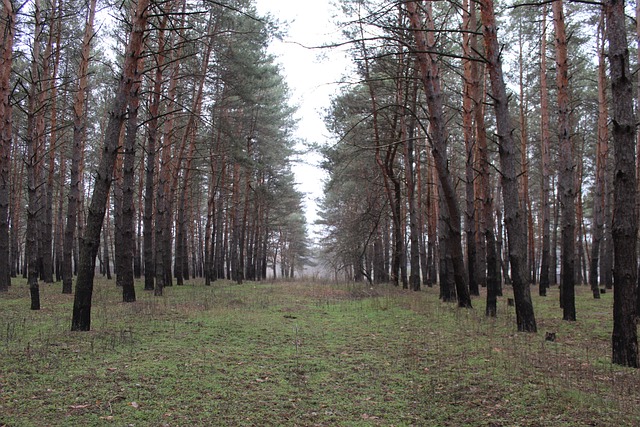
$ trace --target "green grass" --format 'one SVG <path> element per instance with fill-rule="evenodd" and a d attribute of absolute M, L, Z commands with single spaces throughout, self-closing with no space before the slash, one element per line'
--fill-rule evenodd
<path fill-rule="evenodd" d="M 474 299 L 474 309 L 468 310 L 438 301 L 436 288 L 416 293 L 385 287 L 307 283 L 247 283 L 241 286 L 221 281 L 208 288 L 199 283 L 166 289 L 166 296 L 158 298 L 138 287 L 138 303 L 124 304 L 114 282 L 96 282 L 91 332 L 69 332 L 72 296 L 60 294 L 61 285 L 42 285 L 43 310 L 30 312 L 25 283 L 15 280 L 8 294 L 0 295 L 0 425 L 17 426 L 211 426 L 377 426 L 640 426 L 640 372 L 609 364 L 612 292 L 595 301 L 586 287 L 577 288 L 577 322 L 562 322 L 555 288 L 546 299 L 533 295 L 540 333 L 516 334 L 514 312 L 501 298 L 497 320 L 484 317 L 484 299 Z M 557 342 L 544 341 L 545 331 L 557 332 Z"/>

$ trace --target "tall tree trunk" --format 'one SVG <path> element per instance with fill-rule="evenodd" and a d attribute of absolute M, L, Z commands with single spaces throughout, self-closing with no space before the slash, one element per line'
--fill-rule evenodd
<path fill-rule="evenodd" d="M 159 112 L 166 54 L 165 47 L 165 30 L 169 14 L 165 14 L 160 22 L 158 30 L 158 44 L 157 53 L 154 57 L 156 64 L 153 89 L 150 97 L 148 129 L 146 147 L 145 193 L 144 200 L 143 234 L 145 290 L 154 290 L 156 274 L 154 243 L 154 211 L 155 189 L 160 189 L 160 185 L 156 185 L 155 180 Z"/>
<path fill-rule="evenodd" d="M 25 164 L 22 153 L 18 155 L 18 149 L 17 144 L 11 144 L 9 158 L 14 159 L 13 164 L 9 166 L 14 171 L 11 173 L 9 185 L 11 189 L 10 194 L 9 218 L 11 262 L 11 277 L 17 277 L 23 267 L 21 254 L 22 254 L 18 230 L 21 230 L 22 205 L 24 186 L 24 178 Z M 12 131 L 12 122 L 5 123 L 4 133 L 0 136 L 8 141 Z M 12 115 L 10 110 L 8 114 L 2 117 L 11 119 Z"/>
<path fill-rule="evenodd" d="M 420 270 L 420 235 L 418 205 L 416 198 L 416 174 L 414 168 L 415 161 L 414 156 L 415 149 L 414 146 L 416 124 L 413 114 L 407 125 L 405 122 L 406 132 L 406 141 L 404 145 L 404 152 L 406 175 L 407 197 L 409 209 L 410 249 L 410 266 L 411 270 L 409 280 L 410 289 L 417 291 L 421 289 Z M 417 85 L 414 84 L 411 90 L 410 100 L 411 104 L 411 110 L 416 112 L 417 89 Z"/>
<path fill-rule="evenodd" d="M 637 190 L 640 191 L 640 157 L 638 156 L 640 153 L 640 132 L 636 132 L 636 170 Z M 640 44 L 640 2 L 636 1 L 636 9 L 635 13 L 636 27 L 636 42 Z M 638 276 L 637 302 L 636 311 L 637 311 L 636 315 L 640 318 L 640 270 Z M 640 105 L 640 72 L 637 75 L 636 100 L 636 105 Z M 640 214 L 640 197 L 637 197 L 636 204 L 636 215 Z M 640 61 L 640 49 L 636 49 L 637 57 L 638 61 Z"/>
<path fill-rule="evenodd" d="M 448 168 L 447 139 L 445 129 L 439 71 L 437 66 L 431 55 L 435 41 L 427 39 L 423 25 L 424 20 L 419 11 L 419 2 L 413 1 L 406 3 L 412 33 L 416 42 L 417 50 L 416 54 L 420 68 L 421 78 L 426 96 L 431 134 L 431 149 L 442 190 L 442 196 L 444 200 L 444 208 L 448 210 L 447 217 L 449 221 L 447 225 L 449 236 L 447 244 L 450 254 L 459 306 L 471 308 L 471 300 L 464 263 L 461 238 L 460 211 L 451 173 Z M 431 16 L 430 3 L 428 3 L 426 20 L 429 37 L 433 37 L 433 22 Z"/>
<path fill-rule="evenodd" d="M 613 220 L 612 230 L 614 249 L 614 302 L 612 344 L 612 363 L 638 368 L 639 367 L 636 316 L 637 266 L 637 218 L 636 211 L 635 140 L 636 124 L 633 109 L 632 75 L 629 68 L 629 49 L 626 35 L 624 5 L 624 0 L 606 0 L 604 4 L 606 17 L 607 36 L 609 44 L 609 57 L 613 105 L 612 130 L 615 164 L 614 185 Z"/>
<path fill-rule="evenodd" d="M 479 243 L 478 248 L 484 260 L 480 267 L 483 271 L 487 289 L 487 301 L 485 314 L 494 318 L 497 314 L 497 297 L 501 295 L 500 264 L 496 246 L 495 225 L 493 211 L 493 199 L 490 172 L 492 166 L 489 161 L 485 120 L 485 100 L 486 96 L 484 70 L 481 74 L 478 69 L 480 65 L 476 62 L 472 62 L 472 94 L 474 105 L 474 111 L 476 142 L 476 162 L 479 167 L 477 193 L 480 209 L 479 220 Z M 475 0 L 471 2 L 472 21 L 476 22 Z M 475 35 L 472 39 L 472 51 L 477 53 Z"/>
<path fill-rule="evenodd" d="M 551 248 L 550 271 L 550 276 L 551 284 L 554 285 L 558 284 L 558 276 L 557 272 L 558 260 L 558 250 L 557 252 L 558 244 L 558 227 L 560 214 L 560 210 L 558 198 L 558 194 L 556 182 L 557 182 L 557 178 L 552 180 L 553 195 L 552 199 L 554 200 L 554 219 Z"/>
<path fill-rule="evenodd" d="M 438 233 L 437 228 L 439 214 L 438 210 L 436 181 L 434 168 L 429 167 L 431 158 L 427 155 L 427 193 L 426 197 L 427 201 L 426 207 L 427 215 L 427 233 L 428 237 L 427 256 L 428 272 L 429 270 L 428 281 L 429 288 L 437 283 L 438 275 L 438 267 L 437 263 L 438 257 Z"/>
<path fill-rule="evenodd" d="M 103 252 L 102 262 L 102 272 L 105 277 L 106 275 L 107 281 L 112 279 L 111 273 L 110 250 L 110 244 L 112 239 L 111 234 L 111 229 L 110 220 L 111 216 L 110 211 L 110 199 L 111 195 L 109 192 L 107 196 L 105 217 L 104 220 L 102 234 L 103 238 L 102 245 Z"/>
<path fill-rule="evenodd" d="M 200 115 L 202 108 L 204 85 L 206 77 L 213 45 L 213 37 L 217 30 L 217 21 L 212 12 L 209 18 L 209 24 L 207 32 L 209 39 L 207 45 L 208 46 L 202 58 L 199 74 L 199 79 L 195 88 L 193 98 L 190 115 L 183 135 L 177 168 L 179 169 L 184 147 L 188 144 L 188 149 L 183 179 L 182 188 L 179 194 L 178 213 L 176 228 L 176 247 L 175 268 L 177 285 L 182 285 L 186 277 L 188 280 L 188 254 L 186 242 L 187 238 L 186 233 L 186 222 L 187 196 L 189 189 L 189 184 L 191 173 L 191 167 L 195 150 L 197 127 L 197 119 Z M 177 189 L 179 184 L 176 178 L 171 189 Z M 177 177 L 177 170 L 175 172 Z"/>
<path fill-rule="evenodd" d="M 508 98 L 504 81 L 497 34 L 496 22 L 492 0 L 482 0 L 480 3 L 485 45 L 485 51 L 493 95 L 493 99 L 496 118 L 499 152 L 501 167 L 501 177 L 505 216 L 505 223 L 508 233 L 509 256 L 511 268 L 511 276 L 516 308 L 517 327 L 520 332 L 536 332 L 537 329 L 526 271 L 527 256 L 526 258 L 527 244 L 525 226 L 525 218 L 520 208 L 518 189 L 517 152 L 513 136 L 513 131 L 508 106 Z"/>
<path fill-rule="evenodd" d="M 364 31 L 361 25 L 359 29 L 362 37 L 362 48 L 364 59 L 364 76 L 366 80 L 371 103 L 371 115 L 375 148 L 375 155 L 376 163 L 382 172 L 384 187 L 390 207 L 393 223 L 393 236 L 394 240 L 392 249 L 391 270 L 390 279 L 394 286 L 399 286 L 402 274 L 401 271 L 401 260 L 405 259 L 404 252 L 404 239 L 401 231 L 402 225 L 400 201 L 398 199 L 400 183 L 393 168 L 395 162 L 397 150 L 397 144 L 386 148 L 384 159 L 382 157 L 382 145 L 378 115 L 379 111 L 379 107 L 372 77 L 370 71 L 369 56 L 366 51 Z M 408 284 L 405 279 L 403 282 L 403 288 L 407 288 Z M 403 67 L 400 64 L 398 68 Z"/>
<path fill-rule="evenodd" d="M 27 183 L 28 194 L 27 223 L 25 253 L 26 263 L 28 272 L 27 277 L 31 298 L 31 310 L 40 310 L 39 278 L 40 264 L 39 236 L 42 205 L 41 177 L 43 144 L 44 120 L 44 105 L 40 103 L 44 98 L 42 89 L 43 83 L 43 72 L 39 63 L 42 59 L 40 51 L 43 26 L 40 7 L 40 1 L 36 0 L 34 4 L 34 19 L 35 25 L 31 64 L 31 79 L 28 98 L 27 129 L 26 145 L 27 149 Z"/>
<path fill-rule="evenodd" d="M 456 291 L 455 282 L 451 270 L 453 267 L 451 257 L 451 253 L 448 247 L 450 244 L 450 234 L 448 230 L 448 223 L 450 220 L 448 217 L 449 212 L 446 208 L 439 210 L 438 221 L 439 260 L 438 264 L 439 274 L 439 296 L 442 301 L 447 302 L 454 302 L 456 299 Z M 438 197 L 442 199 L 441 185 L 438 185 Z M 438 205 L 443 206 L 442 202 Z"/>
<path fill-rule="evenodd" d="M 527 219 L 527 269 L 527 279 L 529 283 L 534 283 L 532 271 L 533 271 L 535 250 L 532 244 L 533 240 L 533 230 L 528 226 L 533 224 L 532 215 L 530 210 L 529 191 L 528 162 L 527 152 L 528 150 L 528 129 L 527 116 L 528 100 L 525 92 L 523 46 L 523 38 L 524 40 L 521 18 L 519 22 L 518 41 L 518 69 L 519 91 L 519 116 L 520 138 L 521 169 L 520 188 L 520 195 L 521 209 Z"/>
<path fill-rule="evenodd" d="M 48 63 L 53 57 L 51 72 L 46 66 L 46 77 L 47 81 L 45 85 L 48 99 L 50 106 L 49 138 L 48 151 L 49 155 L 47 179 L 46 186 L 42 187 L 45 192 L 44 200 L 43 221 L 41 233 L 43 266 L 42 271 L 44 281 L 49 284 L 54 282 L 54 236 L 53 220 L 56 164 L 57 145 L 57 90 L 56 79 L 58 72 L 61 54 L 61 28 L 62 14 L 59 2 L 53 1 L 50 16 L 48 49 L 49 53 L 45 57 Z M 55 53 L 53 51 L 55 43 Z"/>
<path fill-rule="evenodd" d="M 12 122 L 11 89 L 10 79 L 11 75 L 16 16 L 16 7 L 11 0 L 3 0 L 0 20 L 2 24 L 0 28 L 0 79 L 0 292 L 7 292 L 11 282 L 11 274 L 12 268 L 10 264 L 11 252 L 9 231 L 10 181 L 10 157 L 12 145 Z"/>
<path fill-rule="evenodd" d="M 476 274 L 479 268 L 477 260 L 475 210 L 476 203 L 475 184 L 475 178 L 476 160 L 474 154 L 476 150 L 474 138 L 473 117 L 474 99 L 474 76 L 474 60 L 471 42 L 472 34 L 475 29 L 475 10 L 471 9 L 474 5 L 469 5 L 469 0 L 463 0 L 463 52 L 464 56 L 463 63 L 463 103 L 462 110 L 463 132 L 466 152 L 465 175 L 466 205 L 465 222 L 467 249 L 467 265 L 470 295 L 479 295 L 479 286 Z"/>
<path fill-rule="evenodd" d="M 425 229 L 424 218 L 426 205 L 425 207 L 423 203 L 423 194 L 429 194 L 424 189 L 423 185 L 421 153 L 421 144 L 417 143 L 415 146 L 415 151 L 414 156 L 416 160 L 416 177 L 417 193 L 416 198 L 419 236 L 420 252 L 419 254 L 422 278 L 422 284 L 425 286 L 429 286 L 429 270 L 427 252 L 427 233 Z M 383 264 L 378 265 L 378 263 L 374 261 L 374 266 L 378 267 L 383 267 Z M 379 246 L 382 246 L 381 241 Z"/>
<path fill-rule="evenodd" d="M 546 3 L 543 7 L 543 13 L 541 26 L 542 30 L 540 54 L 541 58 L 540 67 L 540 108 L 541 120 L 540 124 L 541 140 L 541 167 L 542 171 L 541 175 L 542 231 L 541 265 L 540 269 L 539 296 L 546 296 L 546 291 L 550 285 L 550 202 L 550 139 L 549 128 L 550 124 L 549 109 L 549 98 L 547 80 L 547 44 L 546 27 L 547 7 Z"/>
<path fill-rule="evenodd" d="M 575 227 L 575 188 L 573 150 L 570 127 L 570 121 L 569 88 L 567 47 L 562 0 L 557 0 L 552 5 L 556 43 L 556 74 L 558 105 L 558 133 L 560 153 L 558 187 L 562 211 L 561 232 L 561 253 L 562 257 L 561 278 L 561 305 L 563 309 L 563 320 L 576 321 L 575 302 Z"/>
<path fill-rule="evenodd" d="M 131 92 L 140 77 L 137 67 L 142 54 L 144 34 L 146 30 L 148 11 L 150 0 L 139 0 L 133 13 L 132 27 L 124 58 L 122 73 L 110 114 L 105 136 L 103 153 L 98 168 L 91 202 L 89 209 L 85 231 L 80 249 L 80 257 L 71 329 L 75 331 L 90 331 L 91 313 L 91 302 L 95 269 L 95 261 L 99 247 L 101 230 L 106 210 L 108 195 L 111 184 L 121 130 L 124 124 L 131 97 L 138 95 Z"/>
<path fill-rule="evenodd" d="M 133 268 L 134 232 L 134 188 L 136 153 L 136 139 L 138 128 L 139 93 L 141 86 L 141 76 L 133 82 L 131 90 L 123 149 L 123 157 L 122 196 L 120 206 L 121 212 L 119 216 L 120 222 L 116 229 L 120 234 L 121 247 L 115 249 L 116 272 L 119 284 L 122 288 L 123 302 L 136 302 Z M 143 62 L 142 59 L 136 67 L 137 71 L 143 69 Z"/>
<path fill-rule="evenodd" d="M 72 280 L 73 276 L 72 263 L 72 256 L 78 213 L 78 202 L 80 195 L 80 164 L 82 157 L 83 140 L 86 134 L 86 116 L 85 103 L 87 94 L 88 74 L 88 68 L 90 53 L 91 41 L 94 35 L 93 26 L 96 8 L 96 0 L 90 0 L 82 46 L 78 73 L 79 79 L 73 109 L 73 141 L 70 175 L 70 187 L 68 197 L 66 223 L 63 246 L 63 263 L 62 268 L 63 282 L 62 293 L 67 294 L 72 293 Z"/>

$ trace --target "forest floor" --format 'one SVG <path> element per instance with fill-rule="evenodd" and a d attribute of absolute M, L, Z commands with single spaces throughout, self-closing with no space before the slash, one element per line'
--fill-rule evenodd
<path fill-rule="evenodd" d="M 455 304 L 439 302 L 437 287 L 413 293 L 386 286 L 337 285 L 324 283 L 247 283 L 240 285 L 220 281 L 209 287 L 195 281 L 182 287 L 165 288 L 165 297 L 155 297 L 137 284 L 138 302 L 124 304 L 114 282 L 100 279 L 95 283 L 92 332 L 69 332 L 73 296 L 60 294 L 61 284 L 41 286 L 43 309 L 30 312 L 27 286 L 15 278 L 9 293 L 0 295 L 0 426 L 486 426 L 640 426 L 640 371 L 611 365 L 612 292 L 595 301 L 587 287 L 577 287 L 577 322 L 562 322 L 557 288 L 552 288 L 546 298 L 537 297 L 537 288 L 532 288 L 539 332 L 535 334 L 515 333 L 515 312 L 507 303 L 509 286 L 500 300 L 497 319 L 485 318 L 483 297 L 475 298 L 473 309 L 458 309 Z M 547 331 L 557 334 L 554 342 L 544 340 Z"/>

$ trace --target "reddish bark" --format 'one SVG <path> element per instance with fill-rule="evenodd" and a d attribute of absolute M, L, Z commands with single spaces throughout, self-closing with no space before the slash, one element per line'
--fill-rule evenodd
<path fill-rule="evenodd" d="M 73 110 L 74 121 L 73 126 L 73 142 L 70 176 L 70 187 L 68 196 L 66 225 L 63 246 L 63 261 L 62 268 L 63 284 L 62 293 L 72 294 L 72 252 L 77 222 L 78 202 L 80 195 L 80 164 L 82 157 L 83 138 L 85 137 L 86 119 L 85 102 L 87 94 L 88 70 L 91 42 L 94 33 L 93 28 L 96 6 L 96 0 L 90 0 L 88 15 L 84 33 L 78 72 L 79 78 Z"/>
<path fill-rule="evenodd" d="M 0 292 L 7 292 L 11 282 L 9 223 L 10 187 L 10 159 L 12 140 L 12 111 L 10 101 L 11 91 L 10 80 L 12 64 L 13 45 L 15 33 L 16 10 L 12 0 L 2 0 L 1 20 L 3 24 L 0 28 L 0 110 L 0 264 Z"/>

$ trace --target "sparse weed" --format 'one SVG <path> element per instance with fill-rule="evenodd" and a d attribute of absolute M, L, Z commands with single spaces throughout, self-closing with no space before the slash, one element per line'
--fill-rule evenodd
<path fill-rule="evenodd" d="M 220 280 L 209 287 L 196 283 L 166 289 L 162 298 L 139 289 L 136 303 L 123 304 L 114 282 L 97 281 L 91 333 L 69 333 L 72 296 L 59 294 L 59 286 L 42 286 L 44 309 L 36 313 L 28 311 L 28 291 L 23 283 L 14 283 L 8 295 L 0 296 L 1 327 L 0 366 L 0 425 L 80 425 L 301 426 L 410 426 L 491 426 L 506 425 L 537 426 L 640 425 L 640 373 L 609 364 L 609 341 L 612 293 L 595 302 L 587 289 L 578 288 L 578 322 L 564 323 L 552 289 L 546 299 L 534 296 L 540 334 L 516 334 L 513 309 L 501 300 L 497 318 L 485 318 L 483 298 L 475 299 L 471 310 L 438 301 L 436 288 L 412 292 L 385 286 L 335 285 L 320 282 L 250 283 L 238 285 Z M 545 330 L 557 333 L 555 342 L 545 341 Z"/>

